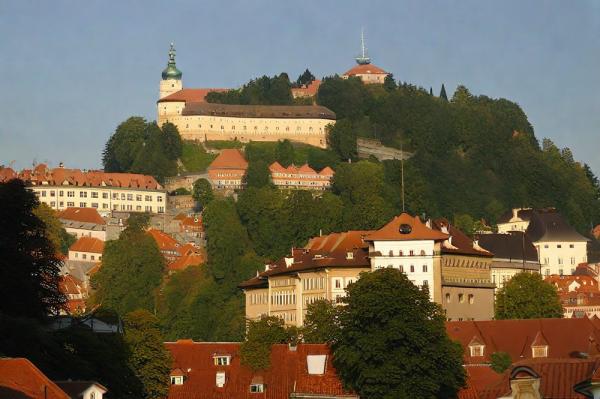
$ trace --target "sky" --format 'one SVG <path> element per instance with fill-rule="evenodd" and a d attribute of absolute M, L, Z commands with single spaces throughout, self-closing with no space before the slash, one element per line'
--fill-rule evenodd
<path fill-rule="evenodd" d="M 600 1 L 505 0 L 387 1 L 312 1 L 182 1 L 120 0 L 54 1 L 0 0 L 0 163 L 19 169 L 41 162 L 81 169 L 100 168 L 103 146 L 120 122 L 135 114 L 155 120 L 160 76 L 166 65 L 169 42 L 176 43 L 178 68 L 183 72 L 183 87 L 237 87 L 255 77 L 286 72 L 294 79 L 307 67 L 318 77 L 341 74 L 353 66 L 360 49 L 360 30 L 364 27 L 368 50 L 374 64 L 394 74 L 395 79 L 438 91 L 443 82 L 450 96 L 457 85 L 464 84 L 472 93 L 513 100 L 525 110 L 539 140 L 547 136 L 560 147 L 570 147 L 576 159 L 589 165 L 600 176 Z"/>

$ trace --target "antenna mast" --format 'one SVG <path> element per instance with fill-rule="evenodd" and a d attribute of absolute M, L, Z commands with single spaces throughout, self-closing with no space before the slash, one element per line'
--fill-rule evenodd
<path fill-rule="evenodd" d="M 405 199 L 404 180 L 404 161 L 403 144 L 401 144 L 401 186 L 402 206 L 402 212 L 405 212 Z"/>

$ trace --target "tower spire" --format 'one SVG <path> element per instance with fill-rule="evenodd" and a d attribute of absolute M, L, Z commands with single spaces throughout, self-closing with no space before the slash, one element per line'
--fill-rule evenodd
<path fill-rule="evenodd" d="M 176 66 L 175 65 L 175 58 L 176 52 L 173 41 L 170 44 L 170 48 L 168 53 L 169 57 L 169 60 L 168 65 Z"/>
<path fill-rule="evenodd" d="M 164 71 L 163 69 L 162 75 L 162 79 L 165 80 L 170 79 L 181 80 L 182 74 L 176 67 L 176 63 L 175 58 L 176 52 L 175 48 L 174 43 L 170 43 L 170 48 L 168 54 L 169 59 L 167 66 Z"/>
<path fill-rule="evenodd" d="M 370 59 L 367 54 L 367 49 L 365 45 L 364 34 L 364 28 L 361 28 L 361 54 L 357 57 L 355 58 L 357 63 L 361 65 L 368 64 L 370 63 Z"/>

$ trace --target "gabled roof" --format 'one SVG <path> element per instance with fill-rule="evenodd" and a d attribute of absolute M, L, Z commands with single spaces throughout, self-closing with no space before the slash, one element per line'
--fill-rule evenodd
<path fill-rule="evenodd" d="M 223 149 L 220 154 L 216 157 L 210 165 L 209 164 L 208 170 L 217 169 L 241 169 L 246 170 L 248 167 L 248 163 L 244 157 L 241 151 L 237 149 Z"/>
<path fill-rule="evenodd" d="M 402 213 L 401 215 L 394 217 L 394 219 L 378 230 L 368 235 L 365 239 L 367 241 L 377 241 L 381 240 L 392 241 L 434 240 L 439 241 L 446 240 L 449 235 L 428 227 L 422 222 L 418 216 L 412 216 L 407 213 Z M 401 232 L 401 227 L 404 232 Z"/>
<path fill-rule="evenodd" d="M 178 252 L 180 246 L 177 240 L 176 240 L 168 234 L 156 229 L 151 228 L 146 231 L 154 238 L 154 239 L 160 251 L 173 251 Z"/>
<path fill-rule="evenodd" d="M 448 222 L 448 219 L 440 218 L 432 221 L 432 227 L 436 230 L 451 235 L 442 245 L 442 253 L 451 254 L 457 254 L 471 256 L 493 257 L 493 254 L 485 249 L 476 244 L 463 232 Z"/>
<path fill-rule="evenodd" d="M 65 275 L 62 275 L 59 282 L 59 290 L 64 294 L 70 295 L 74 295 L 83 294 L 85 291 L 83 282 L 75 277 L 69 274 Z"/>
<path fill-rule="evenodd" d="M 572 226 L 567 223 L 560 213 L 553 209 L 547 209 L 543 210 L 537 210 L 532 213 L 530 222 L 526 232 L 527 236 L 534 242 L 585 242 L 589 240 L 577 232 Z"/>
<path fill-rule="evenodd" d="M 321 80 L 316 79 L 309 83 L 309 84 L 302 87 L 298 87 L 290 89 L 295 96 L 313 96 L 317 94 L 319 86 L 320 86 L 321 82 Z"/>
<path fill-rule="evenodd" d="M 534 262 L 538 262 L 538 255 L 535 247 L 529 237 L 521 232 L 512 232 L 509 234 L 481 234 L 476 237 L 479 246 L 493 253 L 495 259 L 499 259 L 522 260 L 524 255 L 526 261 Z"/>
<path fill-rule="evenodd" d="M 0 182 L 3 182 L 11 180 L 18 177 L 16 173 L 12 168 L 6 167 L 0 167 Z"/>
<path fill-rule="evenodd" d="M 531 208 L 515 208 L 503 214 L 499 219 L 498 223 L 500 224 L 513 222 L 520 221 L 528 221 L 531 219 L 531 215 L 533 211 Z"/>
<path fill-rule="evenodd" d="M 192 254 L 190 255 L 185 255 L 181 256 L 176 260 L 170 263 L 169 263 L 167 267 L 169 271 L 177 271 L 182 270 L 190 266 L 202 265 L 205 261 L 205 257 L 201 254 Z"/>
<path fill-rule="evenodd" d="M 85 252 L 102 254 L 104 249 L 104 242 L 97 238 L 84 236 L 79 238 L 69 249 L 70 251 Z"/>
<path fill-rule="evenodd" d="M 25 399 L 70 399 L 70 397 L 59 387 L 47 377 L 34 365 L 28 359 L 22 358 L 0 358 L 0 397 L 4 398 Z"/>
<path fill-rule="evenodd" d="M 58 218 L 61 219 L 80 222 L 85 223 L 90 223 L 104 225 L 107 223 L 100 215 L 95 208 L 86 208 L 70 207 L 58 213 Z"/>
<path fill-rule="evenodd" d="M 365 75 L 372 74 L 376 74 L 378 75 L 383 74 L 388 75 L 389 73 L 382 69 L 383 68 L 378 67 L 373 64 L 359 64 L 347 71 L 342 75 L 346 76 Z"/>
<path fill-rule="evenodd" d="M 190 88 L 188 89 L 183 89 L 168 96 L 162 98 L 157 101 L 158 103 L 165 102 L 204 102 L 207 94 L 211 92 L 224 92 L 230 89 L 216 88 Z"/>
<path fill-rule="evenodd" d="M 56 381 L 56 384 L 64 391 L 73 399 L 83 398 L 83 395 L 89 388 L 94 387 L 104 393 L 108 392 L 107 388 L 100 384 L 94 381 Z"/>

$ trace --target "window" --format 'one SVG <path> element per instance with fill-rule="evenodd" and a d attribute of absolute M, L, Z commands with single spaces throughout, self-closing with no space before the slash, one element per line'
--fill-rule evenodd
<path fill-rule="evenodd" d="M 428 270 L 428 269 L 427 265 L 423 265 L 422 269 L 425 274 Z"/>
<path fill-rule="evenodd" d="M 80 194 L 80 198 L 87 198 L 87 192 L 83 191 L 82 191 L 78 194 Z"/>
<path fill-rule="evenodd" d="M 108 199 L 108 193 L 104 192 L 103 194 L 102 192 L 102 198 L 104 199 Z"/>
<path fill-rule="evenodd" d="M 253 393 L 260 393 L 264 392 L 264 385 L 262 384 L 251 384 L 250 387 L 250 392 Z"/>
<path fill-rule="evenodd" d="M 423 280 L 423 282 L 422 286 L 424 287 L 428 287 L 428 280 Z"/>
<path fill-rule="evenodd" d="M 145 201 L 152 201 L 152 197 L 150 195 L 146 195 L 145 197 Z"/>
<path fill-rule="evenodd" d="M 575 265 L 575 257 L 571 257 L 570 259 L 571 261 L 571 265 Z"/>
<path fill-rule="evenodd" d="M 53 190 L 50 191 L 50 196 L 53 197 L 55 197 L 55 191 Z"/>
<path fill-rule="evenodd" d="M 559 275 L 563 276 L 561 275 L 565 274 L 563 273 L 563 269 L 559 269 Z"/>
<path fill-rule="evenodd" d="M 414 265 L 411 265 L 410 267 L 410 271 L 411 273 L 414 272 Z"/>
<path fill-rule="evenodd" d="M 563 259 L 559 257 L 558 260 L 558 264 L 561 265 L 563 264 Z"/>
<path fill-rule="evenodd" d="M 99 207 L 98 203 L 91 203 L 91 207 L 93 208 L 97 208 Z"/>
<path fill-rule="evenodd" d="M 400 272 L 404 272 L 404 268 L 403 265 L 400 265 L 399 268 Z"/>
<path fill-rule="evenodd" d="M 84 202 L 80 202 L 79 206 L 82 208 L 85 208 L 86 207 L 86 203 Z"/>
<path fill-rule="evenodd" d="M 544 248 L 549 248 L 548 244 L 546 244 L 545 243 Z"/>
<path fill-rule="evenodd" d="M 409 253 L 410 256 L 414 256 L 414 250 L 410 250 Z"/>
<path fill-rule="evenodd" d="M 482 357 L 484 354 L 484 345 L 471 345 L 469 346 L 470 352 L 470 356 L 473 357 Z"/>
<path fill-rule="evenodd" d="M 224 387 L 226 380 L 225 376 L 225 372 L 221 371 L 220 371 L 216 373 L 216 386 L 219 387 Z"/>
<path fill-rule="evenodd" d="M 420 253 L 421 256 L 425 256 L 426 254 L 424 250 L 421 250 Z"/>
<path fill-rule="evenodd" d="M 136 195 L 136 201 L 142 201 L 142 195 L 138 195 L 140 194 Z"/>
<path fill-rule="evenodd" d="M 458 299 L 459 303 L 464 303 L 464 295 L 461 293 L 458 294 Z"/>
<path fill-rule="evenodd" d="M 473 304 L 474 302 L 474 296 L 473 294 L 469 294 L 468 297 L 468 302 L 469 304 Z"/>
<path fill-rule="evenodd" d="M 570 244 L 569 247 L 570 248 L 574 248 L 574 244 Z"/>
<path fill-rule="evenodd" d="M 532 346 L 532 357 L 535 358 L 543 357 L 547 357 L 548 347 L 549 346 Z"/>
<path fill-rule="evenodd" d="M 557 248 L 560 248 L 558 249 L 562 248 L 561 244 L 557 244 Z"/>
<path fill-rule="evenodd" d="M 219 356 L 214 356 L 214 364 L 218 366 L 226 366 L 230 365 L 231 356 L 227 355 L 217 355 Z"/>
<path fill-rule="evenodd" d="M 341 281 L 340 279 L 336 279 L 335 282 L 335 288 L 340 289 L 338 288 L 342 288 L 341 285 Z"/>
<path fill-rule="evenodd" d="M 158 208 L 158 213 L 164 213 L 164 207 L 160 206 Z"/>
<path fill-rule="evenodd" d="M 91 192 L 91 198 L 98 198 L 98 192 Z"/>
<path fill-rule="evenodd" d="M 87 254 L 83 253 L 85 254 L 82 254 L 82 259 L 86 259 L 87 258 Z"/>
<path fill-rule="evenodd" d="M 118 193 L 113 193 L 112 196 L 113 200 L 118 200 L 119 196 L 118 197 Z"/>
<path fill-rule="evenodd" d="M 163 202 L 163 197 L 162 196 L 158 196 L 157 199 L 158 202 Z"/>
<path fill-rule="evenodd" d="M 90 255 L 92 256 L 90 257 L 93 262 L 95 260 L 95 256 L 94 255 Z"/>
<path fill-rule="evenodd" d="M 127 194 L 127 199 L 128 201 L 132 201 L 133 199 L 133 194 Z"/>
<path fill-rule="evenodd" d="M 41 191 L 41 195 L 42 197 L 46 197 L 46 191 L 44 190 L 45 191 Z"/>
<path fill-rule="evenodd" d="M 59 191 L 59 196 L 62 197 L 64 196 L 64 191 L 60 190 L 62 191 Z"/>
<path fill-rule="evenodd" d="M 67 191 L 67 197 L 75 197 L 75 192 L 73 191 Z"/>
<path fill-rule="evenodd" d="M 125 200 L 126 199 L 126 195 L 123 193 L 121 193 L 121 197 L 120 195 L 121 200 Z"/>
<path fill-rule="evenodd" d="M 67 207 L 74 207 L 75 205 L 75 203 L 73 202 L 67 202 Z"/>
<path fill-rule="evenodd" d="M 389 256 L 392 257 L 393 255 L 393 250 L 390 250 L 389 252 Z"/>
<path fill-rule="evenodd" d="M 451 301 L 451 297 L 450 293 L 446 293 L 445 295 L 446 303 L 450 303 Z"/>

